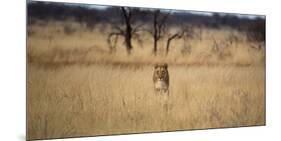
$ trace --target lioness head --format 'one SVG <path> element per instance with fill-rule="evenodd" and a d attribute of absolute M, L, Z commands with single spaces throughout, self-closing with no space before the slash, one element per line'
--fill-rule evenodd
<path fill-rule="evenodd" d="M 155 81 L 157 80 L 166 81 L 169 76 L 168 75 L 168 67 L 167 63 L 163 63 L 165 64 L 156 64 L 154 67 L 154 77 Z"/>

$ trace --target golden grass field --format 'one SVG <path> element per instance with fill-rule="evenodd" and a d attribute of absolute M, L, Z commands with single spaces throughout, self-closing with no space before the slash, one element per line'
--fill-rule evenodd
<path fill-rule="evenodd" d="M 163 54 L 165 42 L 160 42 L 160 50 L 157 56 L 152 55 L 152 40 L 150 36 L 143 36 L 144 43 L 142 48 L 137 42 L 133 42 L 134 48 L 130 56 L 126 55 L 126 50 L 121 41 L 117 44 L 116 52 L 110 52 L 105 38 L 110 30 L 109 28 L 100 31 L 98 27 L 94 30 L 90 30 L 82 24 L 74 23 L 49 22 L 45 25 L 36 24 L 28 26 L 27 53 L 28 60 L 27 65 L 27 139 L 52 138 L 116 134 L 181 130 L 259 125 L 265 125 L 265 47 L 256 48 L 264 43 L 246 41 L 244 33 L 225 27 L 218 29 L 202 29 L 202 40 L 195 38 L 184 43 L 180 40 L 175 40 L 171 46 L 171 50 L 167 56 Z M 152 77 L 154 64 L 158 62 L 165 62 L 169 64 L 170 84 L 170 96 L 154 94 Z M 76 31 L 67 35 L 63 30 L 66 25 L 70 26 Z M 239 37 L 234 43 L 226 46 L 229 36 Z M 220 45 L 218 50 L 214 51 L 213 47 L 214 39 Z"/>

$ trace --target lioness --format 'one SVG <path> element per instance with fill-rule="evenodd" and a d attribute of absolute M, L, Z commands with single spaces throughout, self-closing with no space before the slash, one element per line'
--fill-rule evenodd
<path fill-rule="evenodd" d="M 166 93 L 169 92 L 169 77 L 168 66 L 165 62 L 164 64 L 156 64 L 154 67 L 154 72 L 153 77 L 154 87 L 156 92 L 162 92 Z"/>

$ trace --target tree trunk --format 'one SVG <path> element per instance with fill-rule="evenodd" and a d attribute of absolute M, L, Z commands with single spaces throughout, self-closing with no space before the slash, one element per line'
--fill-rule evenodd
<path fill-rule="evenodd" d="M 123 14 L 126 26 L 125 39 L 125 41 L 127 52 L 130 56 L 130 54 L 133 47 L 132 46 L 131 38 L 132 40 L 132 29 L 130 21 L 131 17 L 131 14 L 129 10 L 128 13 L 124 7 L 121 7 L 122 13 Z"/>
<path fill-rule="evenodd" d="M 132 45 L 131 41 L 132 35 L 131 36 L 132 31 L 131 33 L 132 29 L 130 24 L 126 24 L 127 28 L 126 26 L 126 33 L 125 38 L 126 46 L 128 54 L 130 54 L 131 53 Z"/>
<path fill-rule="evenodd" d="M 154 21 L 153 26 L 154 30 L 153 34 L 154 42 L 153 52 L 155 56 L 157 53 L 157 45 L 158 39 L 159 37 L 157 36 L 159 36 L 158 33 L 159 32 L 158 29 L 159 31 L 158 26 L 158 22 L 157 21 L 158 15 L 160 11 L 158 9 L 156 12 L 155 10 L 154 17 Z"/>
<path fill-rule="evenodd" d="M 153 51 L 155 56 L 157 52 L 157 41 L 158 43 L 157 38 L 158 37 L 154 36 L 154 46 Z"/>
<path fill-rule="evenodd" d="M 170 37 L 167 41 L 166 50 L 166 56 L 168 54 L 171 40 Z"/>

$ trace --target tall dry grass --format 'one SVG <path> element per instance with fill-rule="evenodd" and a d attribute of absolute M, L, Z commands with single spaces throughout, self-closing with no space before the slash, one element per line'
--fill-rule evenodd
<path fill-rule="evenodd" d="M 169 54 L 165 56 L 164 48 L 165 40 L 160 41 L 160 52 L 156 57 L 152 53 L 152 40 L 147 36 L 142 37 L 145 42 L 142 48 L 138 43 L 134 41 L 134 48 L 132 53 L 129 57 L 121 40 L 118 44 L 116 52 L 110 52 L 105 38 L 110 29 L 103 29 L 106 31 L 88 30 L 83 24 L 51 22 L 46 25 L 36 24 L 28 27 L 29 34 L 27 47 L 28 65 L 27 83 L 28 91 L 28 104 L 27 108 L 28 119 L 27 123 L 28 139 L 51 138 L 113 134 L 175 130 L 184 130 L 208 128 L 265 125 L 265 96 L 264 47 L 258 48 L 262 43 L 247 41 L 243 33 L 229 28 L 215 29 L 204 29 L 200 38 L 189 39 L 187 44 L 180 40 L 173 42 Z M 153 65 L 157 62 L 165 62 L 169 63 L 170 83 L 170 96 L 154 94 L 152 81 Z M 228 44 L 231 35 L 239 38 L 234 43 Z M 65 32 L 66 24 L 71 27 L 71 32 Z M 214 39 L 220 49 L 215 49 Z"/>

